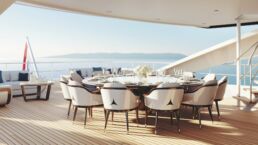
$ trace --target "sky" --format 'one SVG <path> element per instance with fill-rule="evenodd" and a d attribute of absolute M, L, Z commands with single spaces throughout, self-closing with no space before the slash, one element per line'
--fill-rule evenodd
<path fill-rule="evenodd" d="M 189 55 L 217 44 L 224 41 L 235 37 L 235 28 L 233 27 L 229 28 L 207 29 L 191 27 L 152 23 L 118 19 L 79 14 L 43 9 L 14 4 L 0 16 L 0 58 L 22 58 L 26 39 L 26 36 L 28 36 L 32 48 L 36 57 L 52 56 L 73 53 L 117 52 L 122 53 L 140 52 L 147 53 L 181 53 L 187 55 Z M 245 33 L 253 30 L 258 29 L 258 25 L 242 27 L 242 32 Z"/>

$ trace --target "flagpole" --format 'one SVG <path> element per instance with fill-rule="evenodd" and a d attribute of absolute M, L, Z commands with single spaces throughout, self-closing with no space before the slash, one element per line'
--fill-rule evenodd
<path fill-rule="evenodd" d="M 25 71 L 27 67 L 27 50 L 28 46 L 26 41 L 25 46 L 23 59 L 22 70 Z"/>
<path fill-rule="evenodd" d="M 30 55 L 32 59 L 33 66 L 35 70 L 35 74 L 38 79 L 39 77 L 38 68 L 37 67 L 34 55 L 30 44 L 28 36 L 26 37 L 28 46 L 30 51 Z"/>

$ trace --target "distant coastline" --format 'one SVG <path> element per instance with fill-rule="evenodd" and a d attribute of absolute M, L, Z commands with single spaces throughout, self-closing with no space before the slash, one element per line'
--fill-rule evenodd
<path fill-rule="evenodd" d="M 167 59 L 173 60 L 177 60 L 186 57 L 186 55 L 178 53 L 74 53 L 70 54 L 63 55 L 51 56 L 47 57 L 50 58 L 81 58 L 94 59 L 98 58 L 105 59 L 153 59 L 164 59 L 169 60 Z"/>

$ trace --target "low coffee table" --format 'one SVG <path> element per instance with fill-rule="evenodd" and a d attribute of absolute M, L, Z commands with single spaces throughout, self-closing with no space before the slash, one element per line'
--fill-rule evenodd
<path fill-rule="evenodd" d="M 48 81 L 44 82 L 24 82 L 20 83 L 21 88 L 22 90 L 22 94 L 24 98 L 24 101 L 35 100 L 43 100 L 47 101 L 49 98 L 50 94 L 51 86 L 53 83 L 54 82 Z M 25 92 L 26 89 L 24 88 L 29 86 L 36 86 L 37 88 L 36 98 L 27 99 L 26 97 L 27 97 L 26 93 Z M 47 87 L 46 94 L 45 98 L 41 98 L 41 91 L 43 86 L 46 86 Z"/>

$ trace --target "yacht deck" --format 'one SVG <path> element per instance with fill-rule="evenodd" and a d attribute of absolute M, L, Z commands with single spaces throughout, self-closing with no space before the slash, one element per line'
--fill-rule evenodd
<path fill-rule="evenodd" d="M 83 127 L 84 109 L 78 109 L 77 120 L 73 123 L 71 120 L 73 112 L 69 118 L 66 117 L 68 102 L 63 99 L 62 93 L 57 82 L 52 89 L 50 99 L 49 101 L 36 101 L 24 102 L 22 97 L 13 98 L 12 103 L 6 106 L 7 107 L 0 108 L 0 144 L 102 144 L 167 144 L 193 144 L 252 144 L 258 144 L 258 111 L 248 112 L 241 111 L 235 107 L 236 101 L 230 97 L 221 102 L 221 110 L 222 118 L 219 122 L 216 115 L 215 107 L 213 107 L 213 112 L 215 120 L 212 124 L 206 110 L 203 111 L 203 122 L 202 120 L 203 128 L 199 130 L 198 120 L 191 120 L 191 109 L 183 108 L 181 112 L 181 134 L 178 134 L 176 130 L 176 125 L 170 125 L 169 115 L 165 113 L 159 120 L 159 126 L 158 135 L 154 135 L 154 116 L 148 116 L 150 117 L 147 128 L 144 125 L 144 111 L 140 111 L 140 125 L 135 124 L 135 111 L 132 111 L 129 116 L 130 122 L 129 134 L 126 134 L 125 116 L 124 113 L 115 113 L 114 122 L 110 121 L 108 122 L 107 131 L 104 133 L 104 117 L 103 108 L 97 108 L 93 110 L 93 118 L 87 118 L 87 123 L 86 128 Z"/>

